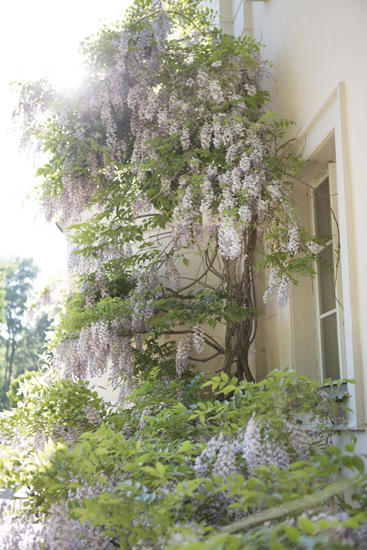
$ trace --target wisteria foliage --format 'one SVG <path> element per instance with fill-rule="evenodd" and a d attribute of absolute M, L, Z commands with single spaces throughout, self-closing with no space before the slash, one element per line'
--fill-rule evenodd
<path fill-rule="evenodd" d="M 110 295 L 109 285 L 122 271 L 137 286 L 132 298 L 134 307 L 113 319 L 105 309 L 98 320 L 71 334 L 64 330 L 56 360 L 73 366 L 63 368 L 67 375 L 84 376 L 87 371 L 102 372 L 106 356 L 112 361 L 114 371 L 134 372 L 125 358 L 118 367 L 116 335 L 133 344 L 131 354 L 142 348 L 144 339 L 157 339 L 162 333 L 181 334 L 175 362 L 180 377 L 204 346 L 191 344 L 191 333 L 206 345 L 206 356 L 220 357 L 226 374 L 236 368 L 238 379 L 253 379 L 248 364 L 248 352 L 254 337 L 257 312 L 254 281 L 256 248 L 261 238 L 266 244 L 261 265 L 272 268 L 264 302 L 276 295 L 279 306 L 286 306 L 293 277 L 314 273 L 312 266 L 323 243 L 301 228 L 292 198 L 292 183 L 305 164 L 288 154 L 287 146 L 281 145 L 283 129 L 290 121 L 277 121 L 267 106 L 269 94 L 261 88 L 264 77 L 270 77 L 269 64 L 261 58 L 259 44 L 247 37 L 240 39 L 222 34 L 213 24 L 214 13 L 195 0 L 149 2 L 136 0 L 121 23 L 83 42 L 86 76 L 79 90 L 62 95 L 44 81 L 19 86 L 19 106 L 14 115 L 21 127 L 23 145 L 35 145 L 49 155 L 49 161 L 37 170 L 42 180 L 37 190 L 47 220 L 58 220 L 64 227 L 74 224 L 69 237 L 75 245 L 70 261 L 71 274 L 82 273 L 81 293 L 87 309 Z M 187 249 L 202 255 L 200 269 L 182 283 L 180 275 Z M 227 326 L 224 346 L 207 331 L 219 323 Z M 85 351 L 92 342 L 98 347 L 95 360 L 85 358 Z M 151 276 L 150 293 L 139 292 L 139 283 Z M 76 224 L 90 207 L 90 219 Z M 194 326 L 204 327 L 200 339 Z M 102 341 L 108 332 L 112 344 Z M 221 305 L 216 311 L 213 305 L 215 300 Z"/>
<path fill-rule="evenodd" d="M 304 550 L 311 547 L 329 549 L 365 548 L 367 483 L 362 459 L 353 453 L 353 445 L 347 445 L 343 455 L 332 443 L 336 426 L 345 429 L 344 408 L 322 386 L 290 371 L 275 371 L 263 382 L 256 384 L 231 380 L 223 373 L 203 384 L 203 374 L 188 381 L 164 380 L 156 368 L 132 395 L 130 408 L 109 411 L 86 383 L 38 379 L 32 390 L 28 382 L 24 384 L 24 405 L 1 415 L 0 433 L 7 443 L 0 448 L 0 484 L 11 488 L 17 496 L 22 490 L 23 508 L 3 505 L 0 535 L 0 550 L 72 550 L 127 548 L 171 549 L 186 547 L 199 549 L 242 548 L 246 550 L 285 548 Z M 356 512 L 344 502 L 342 490 L 347 487 L 352 491 L 358 504 Z M 300 419 L 307 417 L 314 427 L 312 431 L 307 430 Z M 332 505 L 320 513 L 320 507 L 332 497 Z M 21 424 L 25 430 L 19 434 Z"/>

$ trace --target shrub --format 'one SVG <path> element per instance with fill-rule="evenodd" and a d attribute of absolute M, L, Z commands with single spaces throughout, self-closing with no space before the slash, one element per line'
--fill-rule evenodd
<path fill-rule="evenodd" d="M 189 548 L 203 550 L 207 548 L 282 549 L 334 548 L 345 549 L 360 544 L 365 532 L 367 485 L 362 458 L 353 454 L 353 444 L 348 445 L 344 454 L 332 444 L 332 438 L 338 428 L 344 427 L 344 407 L 324 391 L 321 385 L 291 371 L 274 371 L 262 382 L 255 384 L 230 379 L 224 374 L 213 377 L 203 384 L 203 373 L 188 380 L 163 380 L 159 369 L 154 369 L 132 394 L 129 407 L 109 411 L 87 384 L 60 380 L 39 383 L 25 395 L 24 406 L 2 415 L 1 422 L 2 435 L 14 441 L 16 449 L 3 448 L 0 461 L 1 483 L 14 491 L 27 487 L 27 495 L 22 513 L 12 525 L 13 537 L 16 529 L 29 534 L 35 521 L 41 524 L 35 549 L 42 543 L 51 550 L 62 548 Z M 345 488 L 351 489 L 358 504 L 355 510 L 343 501 L 342 495 Z M 301 422 L 307 418 L 313 427 L 311 432 L 306 432 Z M 21 424 L 25 429 L 23 438 L 17 428 Z M 321 506 L 330 503 L 328 507 L 320 514 Z"/>

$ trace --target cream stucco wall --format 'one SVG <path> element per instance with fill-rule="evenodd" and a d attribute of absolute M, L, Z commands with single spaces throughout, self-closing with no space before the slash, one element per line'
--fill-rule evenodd
<path fill-rule="evenodd" d="M 272 107 L 279 117 L 294 120 L 298 125 L 289 129 L 286 139 L 300 137 L 295 147 L 296 152 L 303 151 L 319 162 L 319 172 L 330 162 L 336 162 L 339 214 L 341 229 L 341 269 L 344 316 L 346 375 L 358 379 L 357 391 L 352 387 L 352 403 L 359 413 L 351 419 L 351 425 L 357 426 L 367 418 L 367 339 L 365 335 L 367 324 L 367 286 L 364 282 L 367 265 L 367 249 L 366 245 L 367 219 L 365 212 L 367 201 L 367 190 L 365 165 L 367 105 L 365 98 L 367 87 L 366 61 L 367 57 L 367 3 L 363 0 L 265 0 L 261 1 L 237 0 L 218 0 L 222 18 L 220 24 L 224 32 L 230 32 L 237 36 L 250 35 L 263 44 L 262 55 L 277 67 L 272 71 L 276 79 L 263 84 L 271 91 Z M 278 366 L 291 365 L 312 376 L 319 377 L 315 339 L 314 315 L 311 305 L 315 282 L 310 280 L 301 283 L 292 293 L 291 306 L 282 310 L 273 304 L 263 310 L 261 342 L 266 354 L 253 365 L 262 372 Z M 298 198 L 302 221 L 306 226 L 311 220 L 307 198 Z M 362 431 L 359 435 L 359 445 L 362 452 L 367 452 L 367 440 Z M 298 188 L 299 194 L 307 195 L 306 189 Z M 312 185 L 313 174 L 305 174 Z"/>

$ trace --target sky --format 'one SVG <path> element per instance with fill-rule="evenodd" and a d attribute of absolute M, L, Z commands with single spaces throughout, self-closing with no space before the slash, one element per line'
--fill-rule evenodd
<path fill-rule="evenodd" d="M 0 184 L 0 259 L 13 256 L 32 257 L 41 270 L 36 286 L 42 287 L 51 275 L 66 274 L 66 244 L 65 237 L 54 224 L 50 225 L 45 223 L 35 204 L 27 199 L 32 188 L 39 181 L 35 176 L 36 168 L 32 159 L 19 152 L 18 135 L 11 130 L 11 116 L 14 104 L 14 97 L 9 90 L 9 84 L 20 79 L 34 80 L 42 73 L 48 73 L 59 86 L 72 87 L 76 86 L 81 76 L 78 54 L 78 45 L 85 37 L 95 33 L 101 26 L 100 21 L 112 22 L 120 19 L 131 0 L 64 0 L 60 2 L 51 2 L 47 0 L 15 0 L 4 3 L 0 11 L 0 49 L 1 53 L 0 76 L 0 155 L 1 161 Z"/>

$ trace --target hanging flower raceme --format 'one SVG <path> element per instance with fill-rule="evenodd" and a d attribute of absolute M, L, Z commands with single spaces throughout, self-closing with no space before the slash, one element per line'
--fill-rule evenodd
<path fill-rule="evenodd" d="M 278 438 L 277 431 L 268 424 L 261 425 L 259 420 L 254 415 L 248 422 L 245 430 L 239 430 L 235 438 L 230 441 L 225 439 L 223 433 L 216 437 L 210 439 L 202 452 L 195 460 L 195 473 L 199 478 L 210 475 L 218 475 L 226 479 L 230 474 L 237 474 L 244 466 L 250 471 L 260 466 L 275 466 L 281 469 L 286 469 L 293 460 L 306 459 L 310 452 L 311 440 L 301 425 L 296 422 L 294 418 L 284 419 L 284 432 L 289 435 L 289 444 Z M 236 461 L 238 454 L 242 457 L 244 463 Z"/>
<path fill-rule="evenodd" d="M 204 330 L 202 324 L 198 324 L 193 327 L 192 331 L 193 335 L 193 345 L 195 349 L 198 354 L 202 353 L 204 349 L 205 340 L 204 339 Z"/>
<path fill-rule="evenodd" d="M 53 350 L 53 367 L 61 373 L 64 378 L 70 378 L 74 380 L 103 375 L 108 369 L 111 362 L 112 374 L 112 385 L 117 386 L 122 377 L 131 377 L 134 373 L 134 362 L 131 338 L 122 337 L 131 328 L 131 324 L 117 319 L 110 323 L 104 320 L 86 325 L 81 329 L 79 336 L 71 341 L 64 340 Z"/>
<path fill-rule="evenodd" d="M 189 357 L 193 347 L 192 336 L 189 332 L 178 342 L 176 356 L 176 372 L 179 378 L 187 370 L 189 363 Z"/>
<path fill-rule="evenodd" d="M 170 287 L 171 287 L 174 292 L 178 292 L 180 290 L 181 286 L 180 277 L 179 272 L 175 265 L 170 261 L 166 262 L 165 277 L 166 285 Z"/>
<path fill-rule="evenodd" d="M 232 218 L 228 216 L 223 219 L 220 225 L 219 231 L 218 238 L 219 249 L 223 257 L 228 260 L 234 260 L 238 258 L 241 252 L 242 245 L 241 241 L 240 236 L 234 225 L 234 222 Z"/>

